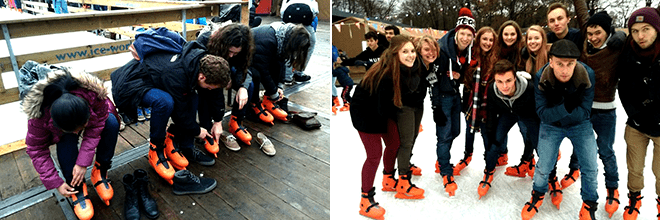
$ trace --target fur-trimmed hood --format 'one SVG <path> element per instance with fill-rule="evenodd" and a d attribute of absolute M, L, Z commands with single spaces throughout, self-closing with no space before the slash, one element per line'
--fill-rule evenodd
<path fill-rule="evenodd" d="M 591 88 L 592 84 L 591 84 L 587 70 L 581 62 L 577 62 L 577 63 L 574 69 L 574 72 L 570 80 L 570 81 L 574 86 L 576 88 L 585 83 L 587 89 Z M 542 68 L 543 70 L 542 74 L 539 80 L 539 86 L 540 91 L 544 91 L 543 87 L 540 85 L 546 83 L 550 83 L 550 85 L 555 86 L 558 82 L 553 72 L 553 69 L 546 63 L 546 67 Z"/>
<path fill-rule="evenodd" d="M 32 87 L 24 99 L 22 105 L 23 110 L 27 115 L 29 119 L 41 117 L 41 105 L 43 102 L 43 94 L 45 87 L 49 85 L 53 81 L 66 75 L 65 70 L 56 70 L 49 73 L 46 80 L 41 80 Z M 105 99 L 108 95 L 107 88 L 103 85 L 103 81 L 97 77 L 91 74 L 81 70 L 69 69 L 69 72 L 74 80 L 78 83 L 80 87 L 88 90 L 97 94 L 99 99 Z"/>

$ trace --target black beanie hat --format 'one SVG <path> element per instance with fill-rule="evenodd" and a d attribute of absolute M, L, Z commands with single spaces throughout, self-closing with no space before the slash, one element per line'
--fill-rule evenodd
<path fill-rule="evenodd" d="M 611 31 L 612 18 L 608 15 L 606 11 L 601 11 L 591 16 L 587 23 L 587 27 L 594 25 L 597 25 L 604 29 L 604 31 L 607 33 L 608 37 Z"/>

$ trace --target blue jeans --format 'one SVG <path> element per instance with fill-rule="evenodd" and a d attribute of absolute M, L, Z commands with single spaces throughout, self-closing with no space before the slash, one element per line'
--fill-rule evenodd
<path fill-rule="evenodd" d="M 69 13 L 68 10 L 67 5 L 67 1 L 65 0 L 54 0 L 53 7 L 56 14 Z"/>
<path fill-rule="evenodd" d="M 337 79 L 338 78 L 333 76 L 332 79 L 331 83 L 332 82 L 331 86 L 332 88 L 332 95 L 333 97 L 337 97 L 338 95 L 335 82 L 336 82 Z"/>
<path fill-rule="evenodd" d="M 493 156 L 496 157 L 490 162 L 493 163 L 492 168 L 496 165 L 499 154 L 506 153 L 506 146 L 507 136 L 513 125 L 517 123 L 524 142 L 524 150 L 520 161 L 531 161 L 533 157 L 533 151 L 537 149 L 539 133 L 540 119 L 534 118 L 521 117 L 511 113 L 505 112 L 500 115 L 497 127 L 496 126 L 495 137 L 497 143 L 491 144 L 492 146 L 498 143 L 501 145 L 493 147 L 497 150 L 493 152 L 500 153 Z M 487 163 L 486 167 L 489 168 L 489 158 L 487 154 Z"/>
<path fill-rule="evenodd" d="M 79 150 L 78 147 L 78 134 L 70 133 L 65 133 L 60 137 L 60 141 L 56 145 L 56 152 L 58 157 L 58 161 L 64 177 L 65 177 L 66 183 L 70 184 L 73 177 L 72 172 L 78 157 Z M 119 130 L 119 123 L 117 119 L 113 114 L 109 113 L 109 115 L 105 122 L 105 126 L 101 134 L 101 138 L 96 149 L 96 156 L 95 160 L 102 165 L 110 165 L 112 158 L 114 155 L 115 147 L 117 142 Z"/>
<path fill-rule="evenodd" d="M 315 31 L 313 26 L 309 25 L 306 25 L 305 28 L 309 33 L 310 35 L 310 46 L 308 50 L 307 59 L 305 65 L 306 68 L 310 60 L 314 50 L 316 39 L 316 31 Z M 295 71 L 296 75 L 302 75 L 302 71 L 297 70 L 293 71 L 292 67 L 287 65 L 284 66 L 286 66 L 285 73 L 285 81 L 292 81 L 294 73 Z"/>
<path fill-rule="evenodd" d="M 174 107 L 174 102 L 170 94 L 162 90 L 155 88 L 153 88 L 146 92 L 142 99 L 141 106 L 151 106 L 152 110 L 152 113 L 150 121 L 150 141 L 157 146 L 164 146 L 164 142 L 166 135 L 166 129 L 169 119 Z"/>
<path fill-rule="evenodd" d="M 591 121 L 593 125 L 593 128 L 597 136 L 596 141 L 598 148 L 598 154 L 604 166 L 605 186 L 608 188 L 618 188 L 618 168 L 616 160 L 615 152 L 613 148 L 613 144 L 615 139 L 616 113 L 615 109 L 608 110 L 592 109 L 591 116 Z"/>
<path fill-rule="evenodd" d="M 440 107 L 444 113 L 447 120 L 445 126 L 440 126 L 436 125 L 437 146 L 436 151 L 439 164 L 441 169 L 441 175 L 453 175 L 453 168 L 449 161 L 451 157 L 450 151 L 453 141 L 460 133 L 460 122 L 461 102 L 459 93 L 452 95 L 442 95 L 438 96 Z"/>
<path fill-rule="evenodd" d="M 581 195 L 583 201 L 597 201 L 598 197 L 597 188 L 598 187 L 597 180 L 598 167 L 597 160 L 597 146 L 592 124 L 586 120 L 571 126 L 558 127 L 543 123 L 540 124 L 538 147 L 539 160 L 536 165 L 535 176 L 533 180 L 533 190 L 543 193 L 546 193 L 548 189 L 548 178 L 556 163 L 559 149 L 562 140 L 566 137 L 570 140 L 573 145 L 575 154 L 578 158 L 579 165 L 581 166 Z"/>

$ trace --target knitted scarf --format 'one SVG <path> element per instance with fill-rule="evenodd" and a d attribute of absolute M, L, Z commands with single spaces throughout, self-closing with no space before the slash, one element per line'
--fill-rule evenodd
<path fill-rule="evenodd" d="M 278 55 L 283 55 L 284 51 L 284 46 L 286 43 L 290 34 L 292 29 L 296 26 L 296 24 L 279 22 L 274 22 L 270 25 L 275 31 L 275 33 L 278 45 L 277 47 L 278 53 Z"/>

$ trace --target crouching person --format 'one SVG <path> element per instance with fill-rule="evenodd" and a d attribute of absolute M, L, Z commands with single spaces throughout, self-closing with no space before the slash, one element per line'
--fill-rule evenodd
<path fill-rule="evenodd" d="M 526 203 L 521 214 L 523 219 L 530 219 L 535 215 L 543 201 L 545 194 L 548 190 L 548 178 L 557 161 L 558 151 L 563 138 L 567 138 L 572 142 L 582 173 L 582 181 L 581 194 L 583 202 L 582 207 L 579 213 L 580 219 L 593 219 L 597 206 L 597 149 L 595 137 L 590 119 L 591 110 L 594 94 L 595 75 L 593 69 L 576 60 L 581 54 L 575 44 L 568 40 L 563 39 L 554 43 L 549 52 L 549 64 L 539 70 L 535 79 L 535 89 L 536 111 L 541 121 L 539 132 L 538 149 L 539 160 L 536 166 L 531 201 Z M 553 204 L 559 208 L 561 201 L 561 190 L 551 195 Z"/>
<path fill-rule="evenodd" d="M 79 219 L 91 219 L 94 214 L 93 207 L 87 193 L 87 186 L 84 179 L 87 167 L 91 166 L 96 154 L 91 180 L 99 196 L 107 206 L 115 193 L 107 178 L 107 173 L 110 168 L 119 130 L 119 117 L 112 102 L 108 97 L 108 93 L 101 80 L 91 74 L 80 71 L 71 71 L 64 69 L 49 73 L 48 78 L 39 82 L 33 86 L 23 101 L 22 108 L 28 116 L 28 132 L 26 138 L 27 152 L 46 189 L 52 189 L 56 188 L 61 195 L 72 198 L 75 213 Z M 59 177 L 53 161 L 50 156 L 49 146 L 56 143 L 56 150 L 59 164 L 64 180 Z M 77 144 L 81 135 L 82 141 L 79 149 Z"/>

